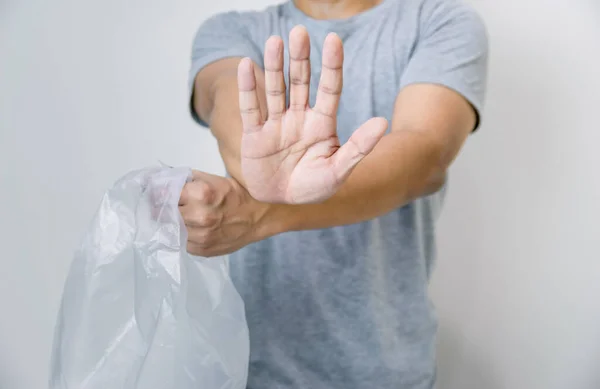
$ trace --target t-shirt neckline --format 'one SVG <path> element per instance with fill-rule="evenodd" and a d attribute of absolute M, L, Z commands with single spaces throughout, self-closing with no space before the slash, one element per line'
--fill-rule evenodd
<path fill-rule="evenodd" d="M 298 9 L 293 0 L 289 0 L 284 6 L 284 10 L 295 24 L 301 24 L 309 28 L 315 28 L 325 30 L 329 32 L 343 33 L 352 29 L 359 27 L 375 17 L 382 15 L 394 0 L 383 0 L 378 4 L 366 10 L 348 18 L 336 19 L 316 19 L 309 16 L 299 9 Z"/>

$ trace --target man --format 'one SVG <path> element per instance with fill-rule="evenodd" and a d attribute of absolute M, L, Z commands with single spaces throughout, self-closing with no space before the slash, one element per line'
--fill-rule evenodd
<path fill-rule="evenodd" d="M 210 256 L 230 253 L 231 276 L 245 302 L 251 342 L 248 388 L 362 389 L 367 388 L 428 389 L 435 385 L 435 319 L 426 288 L 435 256 L 434 225 L 442 197 L 447 170 L 470 133 L 477 128 L 484 98 L 487 67 L 487 43 L 485 27 L 475 12 L 457 0 L 298 0 L 266 8 L 263 12 L 231 12 L 214 15 L 200 26 L 193 47 L 190 90 L 193 117 L 214 133 L 229 176 L 225 178 L 197 172 L 182 193 L 180 209 L 189 231 L 188 251 L 196 255 Z"/>

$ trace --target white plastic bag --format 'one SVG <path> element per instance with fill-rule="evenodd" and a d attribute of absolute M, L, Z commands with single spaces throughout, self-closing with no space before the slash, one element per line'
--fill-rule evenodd
<path fill-rule="evenodd" d="M 226 257 L 205 259 L 190 256 L 186 251 L 186 230 L 179 213 L 178 202 L 183 185 L 191 176 L 190 169 L 170 168 L 149 168 L 131 173 L 121 179 L 106 193 L 96 216 L 76 254 L 66 281 L 56 326 L 51 365 L 50 389 L 242 389 L 246 386 L 249 351 L 249 341 L 243 303 L 229 278 Z"/>

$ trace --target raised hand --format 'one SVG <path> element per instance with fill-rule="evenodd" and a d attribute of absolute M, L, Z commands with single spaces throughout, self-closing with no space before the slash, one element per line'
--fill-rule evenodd
<path fill-rule="evenodd" d="M 304 27 L 298 26 L 291 30 L 289 40 L 289 54 L 290 104 L 286 107 L 286 88 L 284 78 L 284 48 L 282 38 L 273 36 L 266 42 L 264 58 L 267 107 L 267 120 L 263 121 L 259 106 L 253 63 L 248 57 L 241 61 L 238 70 L 239 99 L 243 130 L 241 153 L 242 174 L 249 193 L 257 200 L 274 203 L 307 203 L 323 201 L 335 194 L 348 177 L 353 169 L 375 146 L 387 130 L 387 121 L 383 118 L 373 118 L 361 125 L 344 145 L 340 145 L 337 133 L 337 112 L 342 89 L 343 69 L 343 46 L 339 37 L 333 33 L 328 35 L 323 46 L 322 69 L 315 106 L 309 108 L 309 90 L 311 71 L 309 59 L 310 53 L 309 37 Z"/>

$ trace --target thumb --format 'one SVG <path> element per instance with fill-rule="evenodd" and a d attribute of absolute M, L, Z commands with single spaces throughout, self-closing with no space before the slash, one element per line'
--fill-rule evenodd
<path fill-rule="evenodd" d="M 388 123 L 385 118 L 377 117 L 370 119 L 357 129 L 346 143 L 338 149 L 336 153 L 332 156 L 334 173 L 339 183 L 344 182 L 348 177 L 356 165 L 367 155 L 371 152 L 382 137 L 387 129 Z"/>

